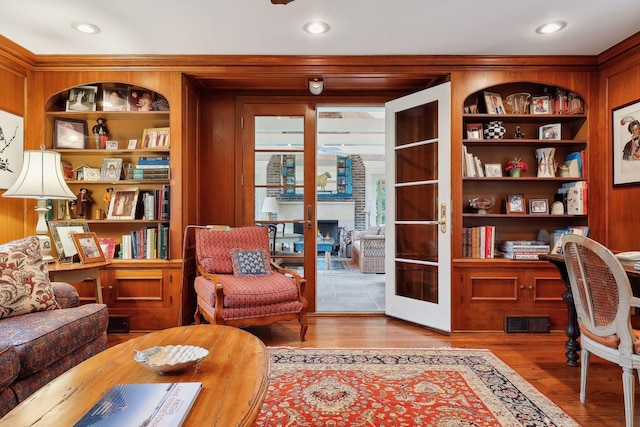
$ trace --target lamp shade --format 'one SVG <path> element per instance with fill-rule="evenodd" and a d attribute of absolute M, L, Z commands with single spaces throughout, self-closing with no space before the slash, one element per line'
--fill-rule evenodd
<path fill-rule="evenodd" d="M 19 177 L 14 183 L 2 196 L 6 197 L 40 199 L 51 199 L 74 200 L 76 197 L 65 182 L 61 164 L 60 153 L 42 150 L 29 150 L 24 152 L 23 165 Z"/>
<path fill-rule="evenodd" d="M 279 208 L 276 197 L 265 197 L 262 208 L 262 213 L 277 213 L 279 212 Z"/>

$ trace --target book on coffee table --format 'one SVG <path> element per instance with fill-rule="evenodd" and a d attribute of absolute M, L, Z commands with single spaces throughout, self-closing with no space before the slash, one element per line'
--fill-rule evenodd
<path fill-rule="evenodd" d="M 175 427 L 181 426 L 201 389 L 203 383 L 197 382 L 182 382 L 175 383 L 117 384 L 76 423 L 73 427 L 106 426 L 120 427 L 128 425 L 137 426 Z"/>

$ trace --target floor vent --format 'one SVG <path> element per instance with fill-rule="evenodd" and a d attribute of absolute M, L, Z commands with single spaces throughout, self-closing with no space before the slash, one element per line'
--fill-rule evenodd
<path fill-rule="evenodd" d="M 112 315 L 109 315 L 108 332 L 113 333 L 130 333 L 130 315 L 126 314 L 122 315 Z"/>
<path fill-rule="evenodd" d="M 548 315 L 518 316 L 507 316 L 504 317 L 504 329 L 505 333 L 546 333 L 550 332 L 550 319 Z"/>

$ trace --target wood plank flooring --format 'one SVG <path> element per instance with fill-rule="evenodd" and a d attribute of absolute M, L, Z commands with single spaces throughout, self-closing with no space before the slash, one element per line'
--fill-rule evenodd
<path fill-rule="evenodd" d="M 320 348 L 439 348 L 443 347 L 489 349 L 497 356 L 580 423 L 585 426 L 624 426 L 624 415 L 621 368 L 592 355 L 589 373 L 589 384 L 587 392 L 587 402 L 583 405 L 579 400 L 580 368 L 566 366 L 564 343 L 567 337 L 560 331 L 547 334 L 506 334 L 502 332 L 458 332 L 448 335 L 440 334 L 415 325 L 381 315 L 377 316 L 344 316 L 314 315 L 309 318 L 309 329 L 304 344 L 298 340 L 299 327 L 297 322 L 284 322 L 272 325 L 246 329 L 261 339 L 268 346 L 286 346 Z M 125 334 L 109 334 L 109 346 L 139 335 L 139 333 Z M 640 426 L 640 415 L 635 415 L 635 424 Z M 636 387 L 636 401 L 640 401 L 638 396 L 640 387 Z"/>

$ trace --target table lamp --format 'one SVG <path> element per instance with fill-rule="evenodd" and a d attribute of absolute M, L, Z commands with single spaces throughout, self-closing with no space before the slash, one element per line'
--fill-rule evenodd
<path fill-rule="evenodd" d="M 268 220 L 272 220 L 274 219 L 273 215 L 278 213 L 279 209 L 276 197 L 265 197 L 262 208 L 262 213 L 267 213 Z"/>
<path fill-rule="evenodd" d="M 47 199 L 70 200 L 75 200 L 76 196 L 66 184 L 62 170 L 60 154 L 56 152 L 45 151 L 43 146 L 40 150 L 29 150 L 24 152 L 23 164 L 20 174 L 15 182 L 3 195 L 4 197 L 36 199 L 37 203 L 35 210 L 38 215 L 38 221 L 36 227 L 36 232 L 39 239 L 44 261 L 51 262 L 55 259 L 50 255 L 51 249 L 51 242 L 47 234 L 48 230 L 45 215 L 48 210 Z"/>

